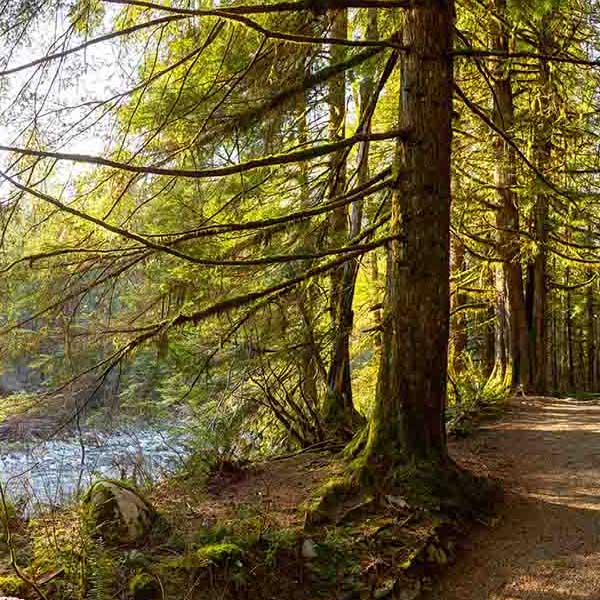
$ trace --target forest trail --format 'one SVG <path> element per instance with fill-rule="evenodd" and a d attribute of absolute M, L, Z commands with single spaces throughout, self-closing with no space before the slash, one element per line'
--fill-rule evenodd
<path fill-rule="evenodd" d="M 453 444 L 457 459 L 502 480 L 506 494 L 493 528 L 477 528 L 459 553 L 456 564 L 448 568 L 426 599 L 435 600 L 600 600 L 600 403 L 550 398 L 525 398 L 515 401 L 502 421 L 485 427 L 473 438 Z"/>

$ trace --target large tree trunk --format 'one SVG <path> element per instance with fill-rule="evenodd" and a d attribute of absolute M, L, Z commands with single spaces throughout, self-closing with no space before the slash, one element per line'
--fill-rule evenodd
<path fill-rule="evenodd" d="M 507 290 L 510 328 L 510 354 L 512 370 L 512 385 L 515 389 L 520 386 L 529 387 L 530 379 L 529 344 L 526 315 L 519 237 L 520 224 L 517 197 L 515 190 L 516 183 L 515 156 L 514 148 L 501 136 L 497 135 L 495 141 L 495 184 L 501 208 L 497 211 L 496 220 L 498 235 L 499 252 L 503 260 L 503 267 Z M 514 111 L 512 87 L 507 61 L 501 58 L 494 58 L 491 62 L 491 71 L 493 78 L 493 119 L 496 126 L 507 136 L 511 136 L 514 123 Z M 506 0 L 493 0 L 493 7 L 496 14 L 492 22 L 492 50 L 503 53 L 509 52 L 509 37 L 506 25 Z"/>
<path fill-rule="evenodd" d="M 370 424 L 366 455 L 371 468 L 387 473 L 401 462 L 422 459 L 439 463 L 445 461 L 447 454 L 445 422 L 445 408 L 449 328 L 450 172 L 452 95 L 453 78 L 452 65 L 453 1 L 425 0 L 406 12 L 402 43 L 412 49 L 400 61 L 401 84 L 398 121 L 411 132 L 408 143 L 399 142 L 396 168 L 399 177 L 392 195 L 392 234 L 398 237 L 389 246 L 383 324 L 382 347 L 375 407 Z"/>

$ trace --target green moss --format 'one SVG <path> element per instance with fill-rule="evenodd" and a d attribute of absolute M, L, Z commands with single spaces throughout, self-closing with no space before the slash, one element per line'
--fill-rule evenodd
<path fill-rule="evenodd" d="M 140 572 L 134 575 L 130 580 L 128 585 L 130 596 L 135 600 L 158 600 L 162 596 L 160 586 L 156 578 L 148 573 Z"/>
<path fill-rule="evenodd" d="M 306 514 L 305 525 L 308 527 L 321 525 L 330 522 L 335 522 L 339 517 L 347 508 L 346 504 L 349 499 L 361 500 L 360 490 L 355 484 L 354 479 L 350 476 L 332 478 L 318 489 L 316 494 L 304 507 Z"/>
<path fill-rule="evenodd" d="M 6 595 L 24 595 L 27 590 L 27 586 L 20 578 L 15 575 L 0 575 L 0 593 Z"/>
<path fill-rule="evenodd" d="M 235 559 L 240 559 L 244 553 L 242 549 L 237 544 L 226 542 L 222 542 L 204 546 L 196 551 L 196 557 L 199 559 L 200 563 L 205 565 L 212 564 L 222 564 L 227 561 Z"/>
<path fill-rule="evenodd" d="M 492 512 L 494 501 L 497 496 L 499 489 L 498 485 L 487 479 L 478 477 L 467 471 L 461 469 L 452 463 L 442 464 L 435 462 L 428 462 L 420 461 L 408 464 L 394 471 L 391 482 L 394 488 L 400 488 L 410 505 L 424 507 L 453 517 L 466 518 L 476 518 Z"/>
<path fill-rule="evenodd" d="M 222 542 L 220 543 L 208 544 L 194 551 L 179 556 L 167 558 L 160 563 L 159 568 L 168 570 L 172 569 L 191 570 L 209 567 L 210 566 L 220 566 L 225 565 L 234 560 L 238 561 L 243 557 L 244 553 L 241 547 L 236 544 L 228 542 Z"/>

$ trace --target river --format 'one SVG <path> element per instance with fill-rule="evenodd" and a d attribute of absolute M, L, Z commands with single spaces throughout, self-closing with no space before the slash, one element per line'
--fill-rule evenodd
<path fill-rule="evenodd" d="M 172 473 L 182 466 L 189 451 L 187 445 L 189 438 L 181 428 L 173 427 L 164 428 L 133 427 L 110 433 L 99 433 L 85 430 L 81 436 L 43 442 L 37 441 L 14 443 L 4 452 L 0 451 L 0 477 L 11 498 L 31 511 L 43 506 L 63 504 L 80 491 L 86 489 L 96 477 L 125 478 L 134 479 L 139 484 L 148 483 L 166 474 Z"/>

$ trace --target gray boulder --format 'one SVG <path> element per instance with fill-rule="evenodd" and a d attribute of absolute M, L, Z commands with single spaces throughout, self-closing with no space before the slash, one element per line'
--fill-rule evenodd
<path fill-rule="evenodd" d="M 86 520 L 92 534 L 100 536 L 108 545 L 131 545 L 141 541 L 146 538 L 157 518 L 157 514 L 150 504 L 133 488 L 123 482 L 111 480 L 99 480 L 94 483 L 85 494 L 83 501 Z"/>

